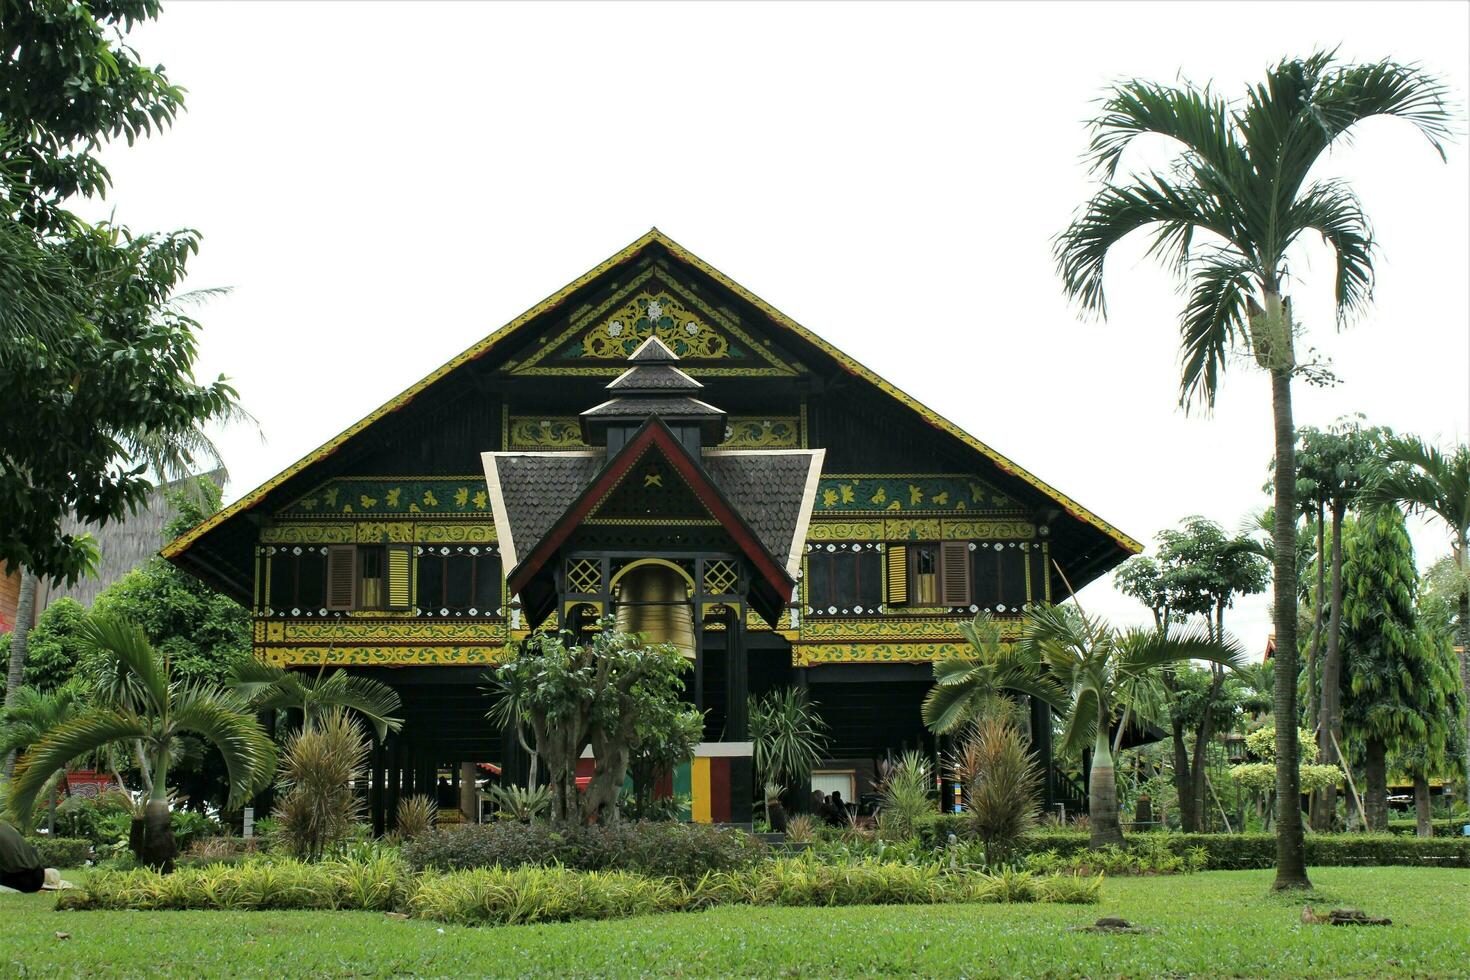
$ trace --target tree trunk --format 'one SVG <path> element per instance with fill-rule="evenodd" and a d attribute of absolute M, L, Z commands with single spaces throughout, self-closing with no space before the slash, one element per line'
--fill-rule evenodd
<path fill-rule="evenodd" d="M 1324 505 L 1319 498 L 1317 505 L 1315 536 L 1315 555 L 1316 581 L 1313 606 L 1312 631 L 1306 667 L 1307 685 L 1306 718 L 1314 725 L 1320 714 L 1320 663 L 1321 643 L 1325 618 L 1325 583 L 1327 562 L 1325 545 L 1326 514 Z M 1309 807 L 1314 826 L 1322 806 L 1322 795 L 1320 791 L 1310 795 Z"/>
<path fill-rule="evenodd" d="M 1385 740 L 1380 737 L 1370 737 L 1365 744 L 1365 778 L 1364 819 L 1369 832 L 1386 832 L 1388 828 L 1388 795 L 1386 759 L 1387 747 Z"/>
<path fill-rule="evenodd" d="M 1124 842 L 1119 816 L 1115 769 L 1111 754 L 1106 726 L 1099 725 L 1093 753 L 1092 763 L 1089 775 L 1089 801 L 1090 847 L 1096 849 L 1112 844 L 1122 846 Z"/>
<path fill-rule="evenodd" d="M 1309 888 L 1300 805 L 1297 686 L 1298 682 L 1297 620 L 1296 529 L 1294 432 L 1291 398 L 1291 371 L 1289 366 L 1271 370 L 1275 451 L 1273 616 L 1277 639 L 1274 660 L 1273 712 L 1276 720 L 1277 869 L 1273 889 Z"/>
<path fill-rule="evenodd" d="M 1193 823 L 1198 832 L 1204 832 L 1206 825 L 1206 768 L 1208 745 L 1212 736 L 1214 704 L 1224 680 L 1223 667 L 1212 665 L 1213 677 L 1201 715 L 1200 725 L 1197 731 L 1191 766 L 1191 799 L 1194 810 Z"/>
<path fill-rule="evenodd" d="M 1185 741 L 1183 721 L 1171 716 L 1171 739 L 1173 754 L 1173 783 L 1175 788 L 1182 832 L 1195 832 L 1192 786 L 1188 749 Z M 1171 696 L 1178 694 L 1171 670 L 1165 669 L 1161 676 L 1165 689 Z M 1168 626 L 1166 621 L 1160 628 L 1167 632 Z"/>
<path fill-rule="evenodd" d="M 1459 661 L 1461 680 L 1466 705 L 1470 707 L 1470 590 L 1463 586 L 1459 599 L 1460 646 Z M 1470 799 L 1470 709 L 1467 709 L 1464 716 L 1465 732 L 1464 758 L 1465 770 L 1465 796 Z M 1470 545 L 1465 534 L 1461 533 L 1456 556 L 1463 583 L 1467 580 L 1467 563 L 1470 559 L 1467 549 Z"/>
<path fill-rule="evenodd" d="M 139 862 L 167 874 L 173 870 L 176 853 L 176 844 L 171 825 L 170 811 L 166 800 L 151 799 L 146 803 L 143 822 L 142 845 L 137 855 Z"/>
<path fill-rule="evenodd" d="M 15 627 L 11 635 L 10 658 L 8 668 L 4 705 L 8 707 L 12 705 L 23 683 L 23 673 L 28 651 L 28 635 L 34 623 L 36 598 L 39 579 L 23 566 L 20 570 L 20 578 Z M 4 765 L 6 779 L 13 778 L 16 759 L 16 752 L 7 753 Z"/>
<path fill-rule="evenodd" d="M 1433 825 L 1431 817 L 1431 811 L 1428 780 L 1423 771 L 1417 771 L 1413 776 L 1413 784 L 1416 818 L 1416 833 L 1419 838 L 1433 837 Z"/>
<path fill-rule="evenodd" d="M 1334 765 L 1340 762 L 1338 748 L 1342 742 L 1341 688 L 1342 678 L 1341 626 L 1343 601 L 1342 564 L 1342 527 L 1346 511 L 1345 503 L 1334 501 L 1332 507 L 1330 617 L 1322 666 L 1321 687 L 1321 708 L 1318 723 L 1319 758 L 1323 764 Z M 1314 829 L 1325 832 L 1333 829 L 1337 806 L 1337 786 L 1329 784 L 1322 792 L 1322 805 L 1317 811 Z"/>

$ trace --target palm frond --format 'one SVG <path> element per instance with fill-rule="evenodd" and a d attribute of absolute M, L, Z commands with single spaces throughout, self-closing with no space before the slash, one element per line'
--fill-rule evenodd
<path fill-rule="evenodd" d="M 1240 669 L 1246 663 L 1246 653 L 1237 640 L 1229 637 L 1223 640 L 1213 639 L 1202 623 L 1189 627 L 1171 631 L 1167 634 L 1154 630 L 1132 629 L 1121 634 L 1118 641 L 1119 652 L 1118 669 L 1120 673 L 1143 674 L 1157 667 L 1197 660 L 1220 664 L 1234 670 Z"/>
<path fill-rule="evenodd" d="M 401 697 L 390 686 L 369 678 L 350 675 L 344 672 L 338 672 L 325 679 L 315 683 L 317 698 L 316 710 L 332 707 L 346 708 L 363 716 L 373 727 L 380 742 L 386 739 L 388 732 L 400 730 L 404 721 L 394 715 L 402 706 Z"/>
<path fill-rule="evenodd" d="M 1340 324 L 1365 309 L 1371 299 L 1374 281 L 1373 266 L 1376 248 L 1369 222 L 1358 198 L 1342 180 L 1316 182 L 1304 190 L 1291 206 L 1286 223 L 1294 228 L 1316 231 L 1333 250 L 1335 258 L 1335 295 L 1337 316 Z"/>
<path fill-rule="evenodd" d="M 1190 154 L 1221 173 L 1240 173 L 1246 166 L 1244 155 L 1232 136 L 1228 105 L 1209 88 L 1171 87 L 1135 79 L 1116 85 L 1102 102 L 1102 111 L 1089 125 L 1093 133 L 1088 153 L 1092 170 L 1111 181 L 1116 175 L 1121 156 L 1137 137 L 1148 134 L 1161 136 L 1177 142 Z"/>
<path fill-rule="evenodd" d="M 241 696 L 252 702 L 274 686 L 296 680 L 295 675 L 283 668 L 269 664 L 253 657 L 242 657 L 232 667 L 226 679 L 226 683 Z"/>
<path fill-rule="evenodd" d="M 120 685 L 130 686 L 129 680 L 136 682 L 137 691 L 149 699 L 156 710 L 161 711 L 168 702 L 168 677 L 141 627 L 120 616 L 104 613 L 94 613 L 83 620 L 78 632 L 80 639 L 103 653 L 120 667 L 117 679 Z"/>
<path fill-rule="evenodd" d="M 1227 352 L 1249 333 L 1245 329 L 1249 300 L 1259 277 L 1253 264 L 1236 250 L 1219 247 L 1194 258 L 1189 267 L 1190 294 L 1181 320 L 1181 405 L 1196 402 L 1213 406 Z"/>
<path fill-rule="evenodd" d="M 148 721 L 133 712 L 102 708 L 89 711 L 50 731 L 20 759 L 10 788 L 8 806 L 15 823 L 27 825 L 37 797 L 52 773 L 67 766 L 72 760 L 125 740 L 148 739 L 155 734 Z"/>
<path fill-rule="evenodd" d="M 1085 750 L 1091 748 L 1095 740 L 1100 719 L 1099 700 L 1097 692 L 1090 687 L 1079 690 L 1071 710 L 1067 714 L 1061 739 L 1057 749 L 1060 755 L 1074 757 L 1078 756 Z"/>
<path fill-rule="evenodd" d="M 241 708 L 241 702 L 201 686 L 187 685 L 175 689 L 170 724 L 174 730 L 194 732 L 218 749 L 226 767 L 229 787 L 228 807 L 236 807 L 270 783 L 275 767 L 275 746 L 252 716 Z"/>

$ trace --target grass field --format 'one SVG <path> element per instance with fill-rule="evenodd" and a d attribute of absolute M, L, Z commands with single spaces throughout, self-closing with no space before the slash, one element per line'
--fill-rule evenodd
<path fill-rule="evenodd" d="M 1470 975 L 1470 874 L 1461 869 L 1325 868 L 1311 871 L 1318 892 L 1308 898 L 1270 895 L 1270 871 L 1214 872 L 1183 876 L 1107 880 L 1101 906 L 1003 905 L 789 909 L 730 907 L 707 912 L 593 922 L 495 928 L 464 928 L 366 913 L 260 912 L 55 912 L 53 896 L 0 895 L 0 975 L 254 976 L 349 975 L 567 975 L 634 976 L 652 973 L 831 977 L 873 974 L 963 976 L 1149 976 L 1168 974 L 1330 976 L 1404 974 L 1445 977 Z M 1390 928 L 1303 926 L 1299 914 L 1306 901 L 1322 908 L 1351 905 L 1395 920 Z M 1151 931 L 1142 934 L 1100 935 L 1069 931 L 1102 915 L 1120 915 Z"/>

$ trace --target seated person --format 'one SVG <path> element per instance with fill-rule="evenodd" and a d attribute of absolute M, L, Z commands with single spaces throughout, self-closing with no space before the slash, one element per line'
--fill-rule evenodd
<path fill-rule="evenodd" d="M 38 892 L 46 880 L 46 870 L 38 852 L 12 825 L 0 820 L 0 885 L 25 893 Z"/>

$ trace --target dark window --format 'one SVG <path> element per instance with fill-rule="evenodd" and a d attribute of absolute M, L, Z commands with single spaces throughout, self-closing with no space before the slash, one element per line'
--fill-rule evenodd
<path fill-rule="evenodd" d="M 302 614 L 309 612 L 316 613 L 323 607 L 326 557 L 323 549 L 303 546 L 276 547 L 268 558 L 270 565 L 270 584 L 266 604 L 273 612 L 289 614 L 296 609 Z"/>
<path fill-rule="evenodd" d="M 825 546 L 816 546 L 808 557 L 806 586 L 807 605 L 817 614 L 873 614 L 882 602 L 882 555 L 870 546 L 837 545 L 833 551 L 828 551 Z"/>
<path fill-rule="evenodd" d="M 417 564 L 416 604 L 422 615 L 435 616 L 451 615 L 457 616 L 496 617 L 501 606 L 501 564 L 498 556 L 484 547 L 456 545 L 426 545 L 420 549 Z"/>
<path fill-rule="evenodd" d="M 1019 611 L 1028 601 L 1026 566 L 1031 556 L 1030 549 L 1013 542 L 980 542 L 974 553 L 972 569 L 972 591 L 974 603 L 982 609 L 1009 613 Z"/>

